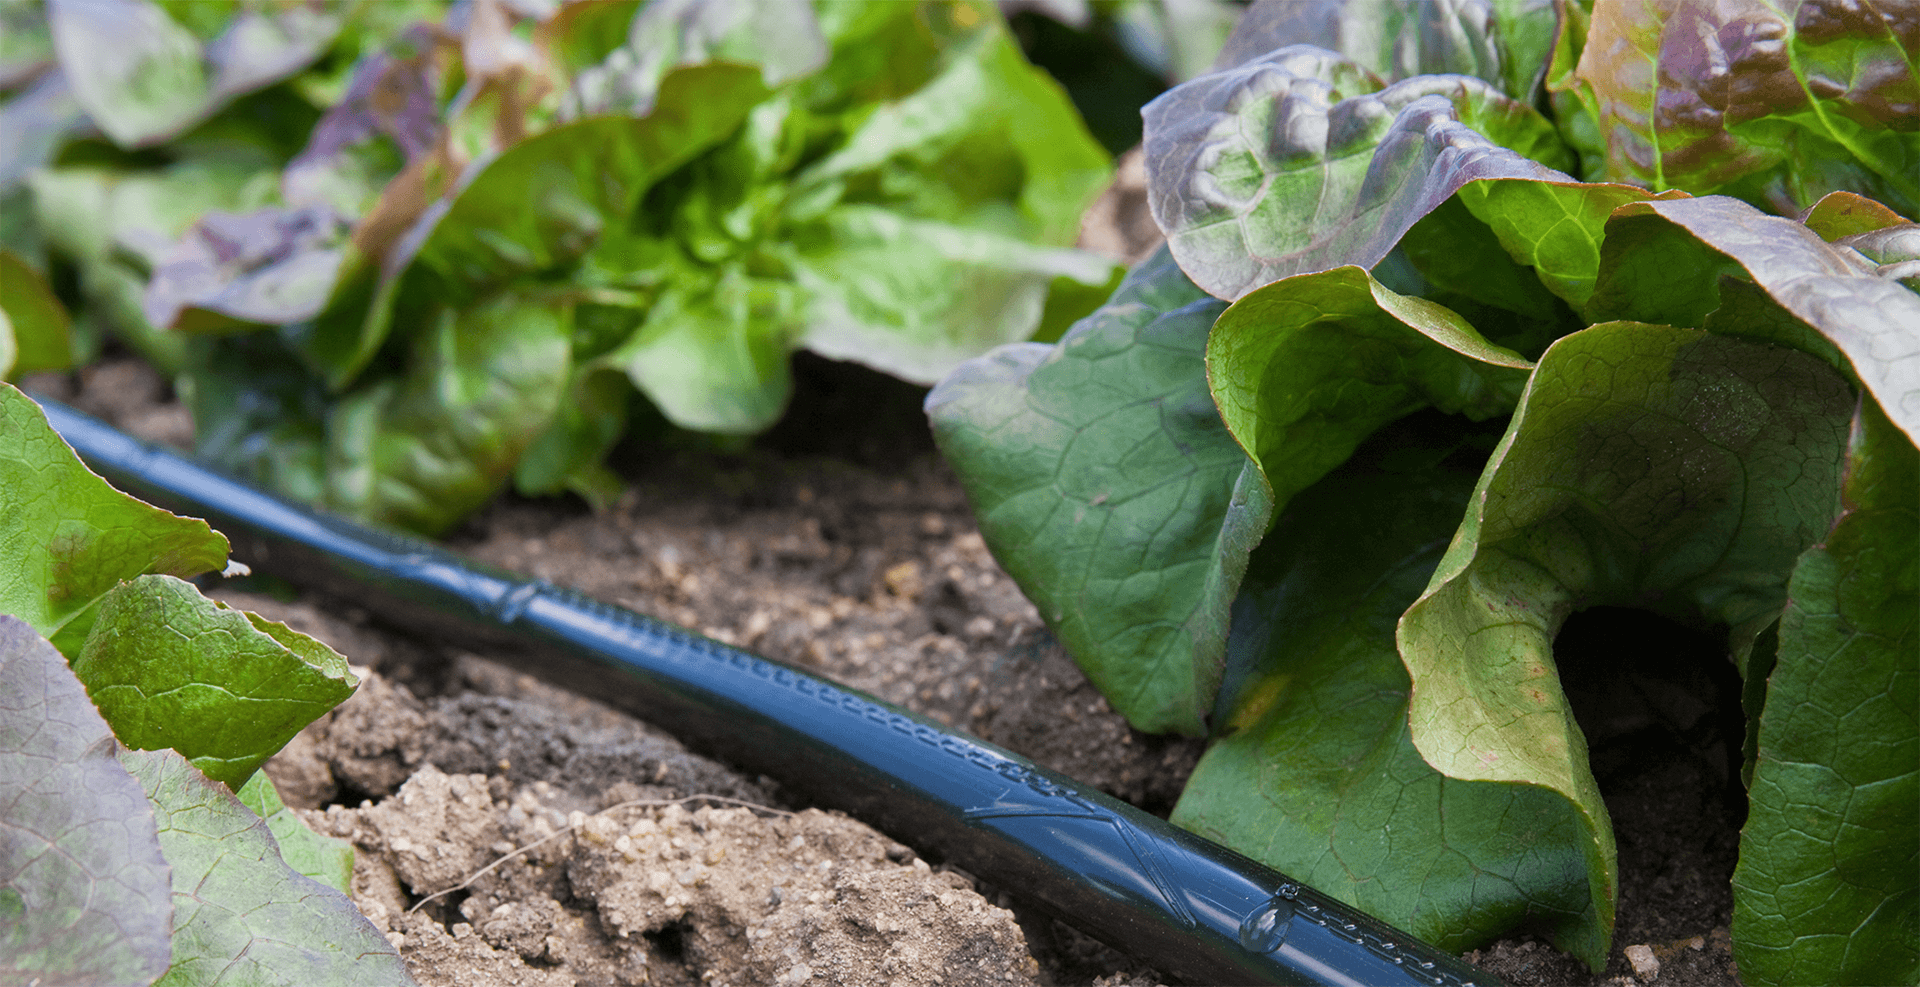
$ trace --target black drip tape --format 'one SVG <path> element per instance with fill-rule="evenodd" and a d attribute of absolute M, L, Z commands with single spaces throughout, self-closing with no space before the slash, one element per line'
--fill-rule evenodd
<path fill-rule="evenodd" d="M 161 447 L 145 443 L 52 401 L 39 399 L 51 423 L 92 467 L 124 491 L 180 513 L 204 518 L 232 541 L 235 557 L 257 570 L 348 600 L 399 628 L 496 658 L 514 668 L 633 713 L 747 772 L 764 774 L 819 806 L 841 809 L 938 861 L 950 862 L 1182 981 L 1201 984 L 1453 985 L 1499 983 L 1483 971 L 1236 853 L 1013 754 L 899 707 L 665 623 L 552 585 L 474 563 L 431 544 L 288 503 Z"/>

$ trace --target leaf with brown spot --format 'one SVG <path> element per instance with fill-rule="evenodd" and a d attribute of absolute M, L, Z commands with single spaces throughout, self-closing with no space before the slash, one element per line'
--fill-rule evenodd
<path fill-rule="evenodd" d="M 9 561 L 0 571 L 0 612 L 20 618 L 73 656 L 93 621 L 92 604 L 121 582 L 150 572 L 185 578 L 225 567 L 228 541 L 201 520 L 179 517 L 125 495 L 89 470 L 50 426 L 36 403 L 11 385 L 0 383 L 0 557 Z"/>

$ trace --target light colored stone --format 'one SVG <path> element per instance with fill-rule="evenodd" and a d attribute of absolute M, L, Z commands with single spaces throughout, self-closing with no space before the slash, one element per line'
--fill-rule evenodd
<path fill-rule="evenodd" d="M 1652 982 L 1658 975 L 1661 965 L 1650 945 L 1636 944 L 1625 947 L 1624 954 L 1635 974 L 1643 982 Z"/>

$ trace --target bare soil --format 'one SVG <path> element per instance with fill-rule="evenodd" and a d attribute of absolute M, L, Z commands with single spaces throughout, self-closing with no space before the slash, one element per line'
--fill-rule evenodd
<path fill-rule="evenodd" d="M 328 642 L 368 674 L 359 694 L 312 726 L 267 766 L 283 795 L 315 828 L 355 843 L 354 898 L 427 985 L 685 984 L 1157 984 L 1159 974 L 854 820 L 789 803 L 773 779 L 743 777 L 631 718 L 476 657 L 375 624 L 349 602 L 301 595 L 259 580 L 209 591 Z M 1203 745 L 1134 732 L 1086 681 L 985 547 L 957 482 L 935 452 L 918 404 L 925 391 L 856 367 L 800 356 L 793 409 L 780 427 L 742 451 L 722 452 L 669 442 L 623 444 L 612 463 L 630 485 L 616 504 L 597 513 L 578 500 L 500 498 L 448 539 L 454 549 L 690 628 L 865 691 L 966 730 L 1163 816 L 1171 809 Z M 1727 772 L 1739 761 L 1722 683 L 1662 672 L 1678 665 L 1645 644 L 1671 635 L 1610 617 L 1620 652 L 1651 658 L 1593 683 L 1569 682 L 1619 837 L 1621 889 L 1615 947 L 1598 977 L 1536 935 L 1516 935 L 1466 957 L 1513 984 L 1737 985 L 1727 939 L 1740 802 Z M 158 373 L 124 355 L 26 384 L 144 437 L 186 448 L 193 424 Z M 1140 255 L 1139 204 L 1127 190 L 1101 204 L 1111 253 Z"/>

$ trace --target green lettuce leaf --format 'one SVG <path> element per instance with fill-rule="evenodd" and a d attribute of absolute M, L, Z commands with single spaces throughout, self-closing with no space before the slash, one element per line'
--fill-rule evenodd
<path fill-rule="evenodd" d="M 957 36 L 940 52 L 939 70 L 900 96 L 873 108 L 814 106 L 814 113 L 836 108 L 855 123 L 839 148 L 795 177 L 798 196 L 827 181 L 846 181 L 856 186 L 877 169 L 896 168 L 919 174 L 871 176 L 880 183 L 876 191 L 851 190 L 847 201 L 888 205 L 928 218 L 1011 232 L 1004 210 L 1010 205 L 1026 223 L 1032 244 L 1064 247 L 1076 237 L 1085 207 L 1112 176 L 1106 154 L 1094 143 L 1058 83 L 1026 61 L 1003 23 L 980 11 L 992 9 L 956 5 L 928 8 L 927 17 L 950 17 Z M 898 69 L 895 84 L 906 84 L 912 75 Z M 987 166 L 1014 169 L 1009 174 Z"/>
<path fill-rule="evenodd" d="M 0 379 L 43 370 L 64 368 L 72 362 L 70 316 L 43 276 L 11 250 L 0 248 Z"/>
<path fill-rule="evenodd" d="M 38 405 L 11 385 L 0 383 L 0 557 L 9 561 L 0 571 L 0 612 L 19 618 L 74 657 L 94 619 L 96 602 L 122 582 L 150 572 L 185 578 L 225 567 L 228 541 L 201 520 L 178 517 L 124 495 L 87 469 L 47 422 Z"/>
<path fill-rule="evenodd" d="M 12 562 L 0 576 L 0 764 L 8 792 L 37 793 L 0 813 L 0 955 L 8 968 L 63 983 L 146 984 L 168 970 L 167 983 L 202 983 L 271 970 L 280 982 L 408 983 L 394 951 L 340 892 L 290 886 L 272 873 L 238 873 L 245 858 L 286 870 L 271 845 L 241 831 L 263 825 L 228 794 L 303 726 L 350 694 L 355 683 L 342 658 L 324 645 L 276 623 L 214 603 L 172 574 L 195 575 L 225 562 L 227 541 L 204 524 L 140 504 L 85 469 L 32 402 L 10 385 L 0 384 L 0 547 Z M 302 866 L 344 890 L 351 870 L 350 849 L 312 835 L 260 782 L 243 789 L 293 843 Z M 104 760 L 121 746 L 177 749 L 207 769 L 225 789 L 169 751 L 185 778 L 157 787 L 147 775 L 147 797 L 129 798 L 140 785 L 126 771 L 160 770 L 131 750 L 108 770 Z M 232 803 L 223 829 L 211 830 L 180 815 L 221 800 Z M 36 635 L 40 627 L 65 642 L 70 661 Z M 156 809 L 161 818 L 159 843 L 152 842 Z M 163 896 L 170 868 L 176 893 Z M 289 936 L 280 921 L 301 926 Z"/>
<path fill-rule="evenodd" d="M 1219 734 L 1195 769 L 1171 821 L 1238 850 L 1448 950 L 1469 950 L 1528 920 L 1551 931 L 1561 946 L 1590 960 L 1603 954 L 1583 853 L 1584 832 L 1569 803 L 1540 788 L 1450 779 L 1424 763 L 1408 736 L 1408 680 L 1394 646 L 1394 624 L 1423 588 L 1455 527 L 1478 473 L 1479 447 L 1457 428 L 1454 420 L 1429 412 L 1424 430 L 1392 425 L 1346 466 L 1294 497 L 1252 559 L 1235 608 L 1228 676 L 1244 668 L 1243 678 L 1224 692 Z"/>
<path fill-rule="evenodd" d="M 122 744 L 140 750 L 176 749 L 208 777 L 235 790 L 306 725 L 350 696 L 357 684 L 344 659 L 321 642 L 248 612 L 232 610 L 201 595 L 192 585 L 166 575 L 143 575 L 117 587 L 102 597 L 93 631 L 71 666 Z"/>
<path fill-rule="evenodd" d="M 171 957 L 172 910 L 169 870 L 154 831 L 154 818 L 140 785 L 116 760 L 113 735 L 60 654 L 23 621 L 0 613 L 0 790 L 7 794 L 0 802 L 0 976 L 14 983 L 40 982 L 108 987 L 150 984 L 166 971 Z"/>
<path fill-rule="evenodd" d="M 145 146 L 176 138 L 239 96 L 290 76 L 322 55 L 344 26 L 340 12 L 323 7 L 291 6 L 265 11 L 238 9 L 213 38 L 210 24 L 181 24 L 161 5 L 140 0 L 48 0 L 47 15 L 56 52 L 77 99 L 97 125 L 122 147 Z M 219 18 L 233 5 L 168 5 L 200 22 Z"/>
<path fill-rule="evenodd" d="M 424 531 L 441 531 L 511 476 L 526 493 L 568 489 L 606 500 L 618 485 L 601 460 L 624 428 L 629 396 L 611 385 L 621 376 L 674 425 L 745 435 L 767 429 L 786 407 L 789 353 L 802 346 L 929 384 L 957 362 L 1084 314 L 1115 279 L 1115 265 L 1069 248 L 1083 211 L 1111 171 L 1060 88 L 1025 60 L 993 5 L 982 3 L 764 3 L 753 0 L 678 0 L 645 6 L 606 4 L 561 9 L 541 25 L 538 51 L 515 38 L 500 7 L 481 5 L 464 23 L 349 44 L 369 51 L 355 68 L 300 87 L 339 99 L 279 178 L 284 201 L 157 225 L 160 236 L 136 236 L 140 264 L 154 271 L 139 319 L 167 367 L 188 367 L 202 454 L 283 492 Z M 455 332 L 447 326 L 497 321 L 493 309 L 512 309 L 526 326 Z M 95 208 L 105 193 L 90 185 L 67 198 Z M 220 338 L 187 342 L 149 324 Z M 92 254 L 126 254 L 125 236 Z"/>
<path fill-rule="evenodd" d="M 355 515 L 437 534 L 485 503 L 512 475 L 521 454 L 548 428 L 568 384 L 572 309 L 536 295 L 507 292 L 465 309 L 440 308 L 412 338 L 404 375 L 388 376 L 348 393 L 327 409 L 326 504 Z"/>
<path fill-rule="evenodd" d="M 414 984 L 396 949 L 342 893 L 294 871 L 283 860 L 267 825 L 223 786 L 209 780 L 174 751 L 122 751 L 120 761 L 140 781 L 153 808 L 160 844 L 171 869 L 174 905 L 172 965 L 158 983 L 163 987 L 210 984 L 361 985 L 383 987 Z"/>
<path fill-rule="evenodd" d="M 553 127 L 506 150 L 455 196 L 413 258 L 410 274 L 448 303 L 461 304 L 510 279 L 532 273 L 561 271 L 589 250 L 605 228 L 628 220 L 639 206 L 644 192 L 662 177 L 733 134 L 752 107 L 769 95 L 755 74 L 741 66 L 720 64 L 677 70 L 662 83 L 660 97 L 645 117 L 599 117 Z"/>
<path fill-rule="evenodd" d="M 582 11 L 568 16 L 560 35 L 567 60 L 577 65 L 562 111 L 573 118 L 609 115 L 641 116 L 650 111 L 663 79 L 673 68 L 714 62 L 759 65 L 764 84 L 772 88 L 819 70 L 831 53 L 811 4 L 789 0 L 666 0 L 641 6 L 636 15 L 628 5 L 602 4 L 603 11 Z M 620 44 L 609 46 L 604 40 L 623 16 L 628 22 Z"/>
<path fill-rule="evenodd" d="M 1911 983 L 1920 977 L 1920 759 L 1920 673 L 1913 661 L 1920 638 L 1920 454 L 1869 398 L 1855 417 L 1846 463 L 1843 512 L 1820 544 L 1803 553 L 1795 567 L 1780 625 L 1778 658 L 1766 683 L 1766 704 L 1759 718 L 1758 752 L 1735 876 L 1734 947 L 1742 978 L 1752 983 Z"/>
<path fill-rule="evenodd" d="M 1000 344 L 1025 340 L 1039 323 L 1050 285 L 1058 277 L 1093 286 L 1109 282 L 1114 266 L 1093 254 L 1063 248 L 1078 234 L 1081 214 L 1110 175 L 1107 161 L 1056 84 L 1028 63 L 1004 29 L 981 30 L 950 54 L 947 67 L 917 91 L 873 110 L 836 151 L 795 177 L 795 198 L 826 187 L 851 186 L 839 205 L 812 222 L 796 222 L 790 230 L 791 251 L 778 251 L 810 299 L 804 345 L 825 356 L 859 361 L 907 380 L 931 384 L 957 363 Z M 858 187 L 878 179 L 878 194 L 859 195 Z"/>
<path fill-rule="evenodd" d="M 1636 186 L 1617 184 L 1498 179 L 1466 183 L 1454 198 L 1488 228 L 1513 262 L 1530 268 L 1542 286 L 1581 312 L 1591 297 L 1599 271 L 1608 218 L 1619 206 L 1655 197 Z M 1432 249 L 1436 252 L 1446 251 L 1448 242 L 1437 243 Z M 1659 197 L 1677 198 L 1685 193 L 1667 191 Z"/>
<path fill-rule="evenodd" d="M 1488 343 L 1456 313 L 1425 300 L 1393 293 L 1358 267 L 1344 267 L 1316 274 L 1298 275 L 1249 293 L 1220 316 L 1207 343 L 1207 366 L 1213 397 L 1228 428 L 1257 465 L 1278 506 L 1346 460 L 1361 442 L 1383 425 L 1429 405 L 1478 420 L 1510 412 L 1526 382 L 1532 364 L 1512 352 Z"/>
<path fill-rule="evenodd" d="M 316 833 L 282 802 L 273 783 L 265 771 L 254 773 L 235 794 L 241 803 L 263 819 L 278 846 L 282 859 L 295 871 L 343 893 L 350 893 L 354 853 L 352 844 L 345 840 Z"/>
<path fill-rule="evenodd" d="M 1720 303 L 1722 277 L 1731 276 L 1751 283 L 1796 319 L 1824 335 L 1844 358 L 1841 368 L 1856 377 L 1909 439 L 1920 441 L 1920 293 L 1900 281 L 1902 257 L 1920 256 L 1920 228 L 1909 222 L 1858 235 L 1880 237 L 1889 263 L 1879 263 L 1844 242 L 1829 244 L 1818 233 L 1793 220 L 1765 215 L 1736 199 L 1717 197 L 1631 203 L 1619 208 L 1608 222 L 1599 280 L 1588 306 L 1589 317 L 1645 320 L 1698 326 Z"/>
<path fill-rule="evenodd" d="M 573 265 L 609 225 L 623 225 L 650 183 L 729 133 L 764 91 L 754 72 L 733 65 L 679 70 L 667 79 L 654 114 L 643 119 L 601 118 L 562 125 L 519 142 L 493 159 L 379 259 L 347 246 L 340 279 L 317 319 L 286 324 L 273 338 L 234 337 L 198 349 L 191 365 L 200 453 L 284 492 L 370 518 L 426 531 L 442 531 L 492 496 L 537 441 L 548 435 L 549 476 L 531 472 L 522 485 L 546 489 L 571 484 L 602 492 L 609 485 L 598 460 L 621 430 L 624 400 L 599 400 L 587 407 L 570 407 L 563 431 L 551 432 L 577 372 L 571 353 L 575 291 L 540 283 Z M 382 345 L 400 359 L 369 370 Z M 611 412 L 609 421 L 585 421 L 589 409 Z M 542 190 L 528 209 L 527 188 Z"/>
<path fill-rule="evenodd" d="M 849 203 L 835 208 L 815 226 L 796 233 L 796 251 L 787 255 L 796 282 L 810 300 L 802 340 L 808 349 L 835 359 L 855 360 L 907 380 L 931 384 L 960 362 L 992 347 L 1025 339 L 1039 323 L 1052 281 L 1059 277 L 1084 285 L 1105 284 L 1114 266 L 1099 256 L 1071 249 L 1037 247 L 1025 239 L 955 224 L 908 218 L 893 210 Z"/>
<path fill-rule="evenodd" d="M 576 368 L 567 391 L 547 428 L 528 445 L 514 469 L 514 489 L 524 497 L 573 491 L 598 509 L 611 505 L 624 488 L 624 482 L 603 463 L 607 455 L 622 436 L 626 425 L 631 389 L 625 376 L 591 364 Z M 588 316 L 589 305 L 575 308 L 575 325 Z M 579 333 L 576 328 L 576 357 L 579 353 Z"/>
<path fill-rule="evenodd" d="M 438 206 L 426 209 L 414 226 L 378 260 L 350 255 L 333 295 L 315 325 L 291 338 L 335 389 L 351 384 L 385 342 L 397 319 L 406 326 L 441 305 L 467 306 L 517 279 L 560 274 L 594 246 L 603 231 L 630 218 L 647 188 L 662 176 L 729 135 L 765 92 L 755 73 L 741 66 L 718 65 L 676 70 L 663 84 L 659 100 L 646 117 L 602 117 L 556 126 L 507 148 Z"/>
<path fill-rule="evenodd" d="M 718 272 L 696 271 L 685 289 L 677 285 L 666 289 L 648 311 L 641 329 L 594 364 L 618 369 L 672 421 L 681 427 L 722 434 L 754 434 L 772 425 L 784 410 L 792 388 L 787 354 L 795 328 L 797 303 L 791 283 L 749 276 L 741 265 L 729 265 Z M 700 275 L 713 276 L 714 284 L 700 284 Z"/>
<path fill-rule="evenodd" d="M 964 364 L 929 393 L 926 405 L 940 449 L 960 474 L 988 544 L 1102 693 L 1139 729 L 1203 735 L 1221 675 L 1230 608 L 1250 551 L 1266 530 L 1272 510 L 1266 488 L 1224 427 L 1207 393 L 1202 361 L 1207 332 L 1223 306 L 1193 286 L 1164 249 L 1132 272 L 1108 305 L 1076 324 L 1056 346 L 1016 343 Z"/>
<path fill-rule="evenodd" d="M 1238 66 L 1287 45 L 1309 45 L 1336 52 L 1384 79 L 1397 81 L 1419 75 L 1452 74 L 1471 76 L 1501 87 L 1508 96 L 1531 103 L 1537 93 L 1555 35 L 1557 5 L 1548 0 L 1472 0 L 1445 4 L 1414 0 L 1290 0 L 1284 3 L 1253 4 L 1241 17 L 1218 62 L 1220 67 Z"/>
<path fill-rule="evenodd" d="M 1405 233 L 1392 256 L 1378 268 L 1380 277 L 1391 278 L 1394 255 L 1404 258 L 1418 273 L 1423 284 L 1404 287 L 1399 293 L 1415 295 L 1457 311 L 1487 336 L 1523 353 L 1537 355 L 1551 340 L 1581 326 L 1572 310 L 1542 283 L 1535 270 L 1512 259 L 1493 229 L 1476 217 L 1463 200 L 1464 196 L 1457 193 L 1417 222 Z M 1470 183 L 1465 189 L 1486 183 Z"/>
<path fill-rule="evenodd" d="M 241 334 L 220 340 L 196 339 L 188 349 L 186 375 L 193 383 L 189 396 L 194 417 L 196 451 L 202 458 L 220 463 L 238 477 L 309 503 L 325 503 L 327 490 L 325 414 L 329 399 L 324 381 L 311 372 L 277 333 Z"/>
<path fill-rule="evenodd" d="M 1612 322 L 1563 337 L 1543 355 L 1501 444 L 1489 461 L 1459 531 L 1424 593 L 1401 618 L 1397 643 L 1414 688 L 1409 713 L 1413 741 L 1427 762 L 1451 778 L 1536 785 L 1567 798 L 1581 814 L 1596 925 L 1589 940 L 1604 944 L 1611 930 L 1616 867 L 1612 828 L 1588 763 L 1586 742 L 1567 705 L 1553 659 L 1553 639 L 1569 613 L 1596 605 L 1638 606 L 1691 625 L 1725 630 L 1733 657 L 1744 667 L 1755 638 L 1780 613 L 1794 559 L 1823 536 L 1837 508 L 1838 469 L 1853 402 L 1846 381 L 1821 361 L 1793 350 L 1682 329 Z"/>
<path fill-rule="evenodd" d="M 1063 278 L 1082 285 L 1110 284 L 1114 266 L 1089 254 L 1059 248 L 1076 235 L 1080 212 L 1108 177 L 1107 162 L 1057 87 L 1025 61 L 995 14 L 982 5 L 833 4 L 817 8 L 818 27 L 834 51 L 827 63 L 753 109 L 739 133 L 649 193 L 640 220 L 627 230 L 610 226 L 583 263 L 582 281 L 631 294 L 640 322 L 598 365 L 621 370 L 675 425 L 708 431 L 748 434 L 768 428 L 783 410 L 789 390 L 786 354 L 800 345 L 832 358 L 855 360 L 909 380 L 931 383 L 961 360 L 1030 335 L 1040 323 L 1050 285 Z M 767 47 L 727 3 L 687 6 L 689 39 L 702 18 L 734 24 L 725 44 Z M 681 39 L 694 51 L 711 42 Z"/>
<path fill-rule="evenodd" d="M 1726 3 L 1597 4 L 1570 87 L 1597 122 L 1606 146 L 1604 178 L 1664 190 L 1677 187 L 1698 195 L 1722 191 L 1792 214 L 1833 190 L 1856 190 L 1909 215 L 1920 209 L 1920 131 L 1911 126 L 1920 74 L 1913 53 L 1920 12 L 1910 4 L 1834 4 L 1780 5 L 1761 0 L 1735 0 Z"/>
<path fill-rule="evenodd" d="M 1351 264 L 1370 268 L 1384 258 L 1408 228 L 1472 180 L 1490 178 L 1568 179 L 1554 168 L 1572 163 L 1552 126 L 1538 113 L 1481 80 L 1463 76 L 1422 76 L 1387 85 L 1361 66 L 1324 49 L 1296 46 L 1174 88 L 1143 109 L 1150 207 L 1182 267 L 1195 282 L 1219 297 L 1234 299 L 1283 277 Z"/>

